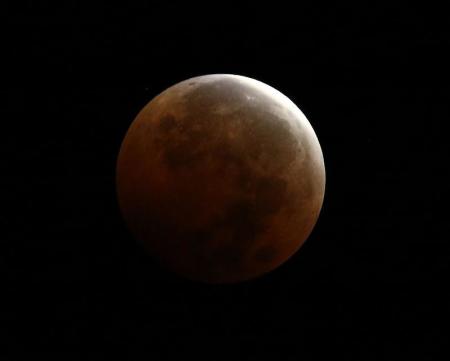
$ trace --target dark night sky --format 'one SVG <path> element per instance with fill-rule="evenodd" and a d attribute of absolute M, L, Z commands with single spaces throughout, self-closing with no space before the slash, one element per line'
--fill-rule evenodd
<path fill-rule="evenodd" d="M 0 360 L 33 359 L 39 356 L 60 360 L 112 359 L 129 360 L 312 360 L 329 358 L 351 360 L 442 360 L 448 332 L 449 298 L 447 294 L 450 251 L 444 197 L 448 191 L 448 137 L 443 129 L 450 118 L 450 92 L 448 78 L 449 20 L 443 11 L 405 6 L 316 7 L 305 4 L 297 9 L 277 6 L 216 4 L 205 7 L 151 4 L 88 6 L 29 1 L 19 7 L 4 5 L 8 29 L 3 47 L 7 64 L 1 93 L 7 102 L 2 122 L 2 229 L 0 261 L 3 306 L 0 311 Z M 327 172 L 327 188 L 321 217 L 311 237 L 295 256 L 275 272 L 254 281 L 236 285 L 208 286 L 180 279 L 159 268 L 135 243 L 121 218 L 115 196 L 115 162 L 122 138 L 134 117 L 149 100 L 170 85 L 193 76 L 212 73 L 232 73 L 253 77 L 273 86 L 291 98 L 309 118 L 322 144 Z"/>

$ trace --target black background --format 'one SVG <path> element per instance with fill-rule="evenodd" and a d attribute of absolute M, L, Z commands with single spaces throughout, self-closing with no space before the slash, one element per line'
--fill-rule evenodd
<path fill-rule="evenodd" d="M 6 16 L 3 94 L 6 105 L 2 119 L 2 159 L 1 264 L 2 291 L 0 360 L 38 358 L 65 360 L 108 359 L 129 360 L 310 360 L 335 358 L 362 360 L 442 360 L 448 337 L 449 298 L 447 294 L 450 254 L 444 197 L 448 187 L 448 137 L 444 128 L 450 117 L 450 95 L 447 79 L 449 36 L 445 11 L 408 5 L 312 6 L 305 3 L 296 8 L 275 3 L 187 5 L 152 3 L 92 4 L 88 6 L 30 1 L 17 6 L 3 5 Z M 253 77 L 273 86 L 292 99 L 310 120 L 321 142 L 328 176 L 324 207 L 313 234 L 298 253 L 277 271 L 256 280 L 236 285 L 209 286 L 180 279 L 159 268 L 134 241 L 121 218 L 115 196 L 115 164 L 120 144 L 131 121 L 149 100 L 170 85 L 190 77 L 212 73 L 232 73 Z"/>

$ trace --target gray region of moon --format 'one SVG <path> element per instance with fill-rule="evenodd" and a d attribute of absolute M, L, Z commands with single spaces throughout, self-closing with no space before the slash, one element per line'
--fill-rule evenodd
<path fill-rule="evenodd" d="M 117 189 L 120 208 L 131 231 L 163 266 L 190 279 L 213 283 L 237 282 L 257 277 L 278 267 L 297 251 L 311 233 L 319 215 L 325 191 L 325 171 L 322 153 L 318 140 L 309 122 L 293 102 L 272 87 L 250 78 L 235 75 L 215 74 L 188 79 L 171 87 L 154 98 L 138 115 L 130 127 L 122 144 L 117 165 Z"/>

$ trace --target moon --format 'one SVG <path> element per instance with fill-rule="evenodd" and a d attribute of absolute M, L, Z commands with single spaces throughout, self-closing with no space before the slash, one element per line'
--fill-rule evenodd
<path fill-rule="evenodd" d="M 322 151 L 317 137 L 307 118 L 293 102 L 274 88 L 252 78 L 228 74 L 211 74 L 192 78 L 181 82 L 160 93 L 143 108 L 132 123 L 122 143 L 117 161 L 116 180 L 119 205 L 124 218 L 131 232 L 163 267 L 185 278 L 206 283 L 233 283 L 252 279 L 272 271 L 289 259 L 302 245 L 313 230 L 321 210 L 325 189 L 325 169 Z"/>

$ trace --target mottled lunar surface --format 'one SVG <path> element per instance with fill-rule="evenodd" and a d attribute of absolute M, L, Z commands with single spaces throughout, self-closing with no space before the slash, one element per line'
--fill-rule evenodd
<path fill-rule="evenodd" d="M 153 99 L 137 116 L 127 133 L 120 150 L 117 167 L 117 187 L 119 203 L 124 217 L 133 234 L 163 266 L 190 279 L 211 283 L 224 283 L 248 280 L 273 270 L 284 262 L 300 248 L 314 227 L 322 205 L 325 186 L 325 172 L 322 152 L 317 138 L 309 122 L 293 102 L 272 87 L 253 79 L 234 75 L 217 74 L 192 78 L 174 85 Z"/>

